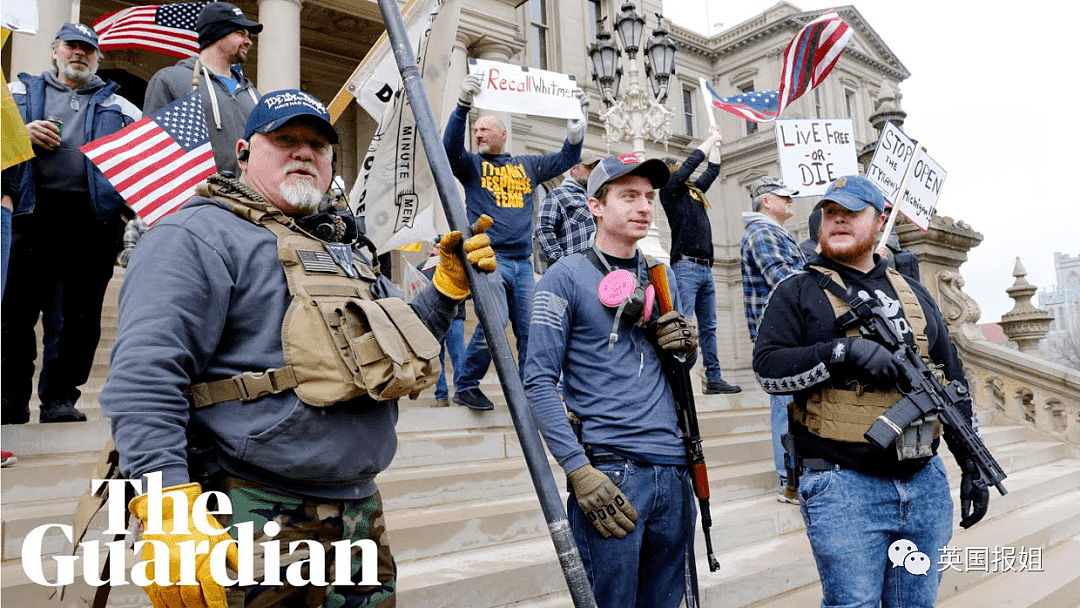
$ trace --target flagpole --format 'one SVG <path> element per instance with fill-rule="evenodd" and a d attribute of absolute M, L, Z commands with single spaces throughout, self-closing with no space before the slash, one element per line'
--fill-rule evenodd
<path fill-rule="evenodd" d="M 462 259 L 470 283 L 475 306 L 504 391 L 530 475 L 549 529 L 574 604 L 579 608 L 595 608 L 596 604 L 576 545 L 532 414 L 529 410 L 522 382 L 515 365 L 505 331 L 498 322 L 496 300 L 486 276 Z M 469 227 L 465 206 L 450 168 L 439 127 L 436 123 L 396 0 L 378 0 L 390 43 L 431 169 L 450 228 L 468 235 Z"/>

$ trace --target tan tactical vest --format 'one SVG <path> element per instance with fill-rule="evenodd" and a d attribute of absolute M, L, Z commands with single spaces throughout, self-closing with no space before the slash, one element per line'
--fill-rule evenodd
<path fill-rule="evenodd" d="M 875 420 L 904 396 L 897 391 L 874 391 L 860 385 L 855 391 L 823 387 L 812 394 L 804 407 L 794 402 L 793 407 L 794 419 L 804 425 L 814 434 L 827 439 L 849 442 L 870 443 L 863 436 Z M 923 309 L 911 287 L 900 273 L 888 267 L 886 275 L 899 301 L 906 320 L 911 327 L 919 354 L 930 366 L 928 340 L 925 331 L 927 323 Z M 850 306 L 826 288 L 824 292 L 833 308 L 834 314 L 838 318 L 850 310 Z M 810 266 L 827 276 L 842 287 L 846 287 L 839 275 L 832 270 L 818 266 Z M 847 337 L 859 337 L 858 326 L 847 329 Z M 939 421 L 934 421 L 934 437 L 940 436 L 942 429 Z"/>
<path fill-rule="evenodd" d="M 258 372 L 246 372 L 230 378 L 193 385 L 189 390 L 197 407 L 233 400 L 247 401 L 291 389 L 307 404 L 324 407 L 366 395 L 377 400 L 395 399 L 408 395 L 413 398 L 439 378 L 439 343 L 408 304 L 399 298 L 373 299 L 370 289 L 377 276 L 348 249 L 355 278 L 350 277 L 328 252 L 324 242 L 299 230 L 293 220 L 269 203 L 253 200 L 233 187 L 225 187 L 210 183 L 198 186 L 197 194 L 227 203 L 236 214 L 271 231 L 277 237 L 278 253 L 292 298 L 281 327 L 285 367 Z"/>

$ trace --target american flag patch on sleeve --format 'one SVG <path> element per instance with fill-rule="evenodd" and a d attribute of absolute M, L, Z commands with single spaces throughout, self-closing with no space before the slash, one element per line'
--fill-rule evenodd
<path fill-rule="evenodd" d="M 568 304 L 567 300 L 549 291 L 537 291 L 534 295 L 531 323 L 548 326 L 562 331 L 562 320 L 565 315 Z"/>

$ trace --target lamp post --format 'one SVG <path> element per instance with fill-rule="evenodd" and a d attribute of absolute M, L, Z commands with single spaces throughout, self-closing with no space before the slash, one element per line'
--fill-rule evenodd
<path fill-rule="evenodd" d="M 614 23 L 622 48 L 615 44 L 601 22 L 596 41 L 587 51 L 593 66 L 593 78 L 598 84 L 605 109 L 599 114 L 605 128 L 605 138 L 609 152 L 612 145 L 626 140 L 631 143 L 634 153 L 644 157 L 646 137 L 667 147 L 667 142 L 672 134 L 671 119 L 673 112 L 664 105 L 668 95 L 669 81 L 675 70 L 674 60 L 676 45 L 663 26 L 661 14 L 657 13 L 657 26 L 645 47 L 642 59 L 649 88 L 648 93 L 641 81 L 637 58 L 641 45 L 646 20 L 635 11 L 635 5 L 628 0 L 622 5 L 620 14 Z M 641 244 L 643 252 L 653 257 L 668 260 L 668 254 L 660 244 L 659 233 L 654 220 Z M 627 54 L 629 90 L 620 97 L 619 92 L 623 71 L 620 61 L 623 52 Z"/>
<path fill-rule="evenodd" d="M 612 35 L 601 27 L 596 42 L 589 48 L 588 53 L 593 65 L 593 79 L 598 83 L 605 108 L 600 115 L 605 127 L 605 140 L 609 146 L 624 141 L 630 141 L 635 153 L 644 155 L 646 137 L 665 146 L 672 133 L 671 120 L 673 113 L 664 104 L 667 98 L 670 78 L 674 73 L 675 43 L 664 28 L 661 15 L 657 14 L 658 23 L 642 54 L 649 91 L 645 89 L 640 77 L 637 56 L 640 50 L 644 31 L 645 19 L 635 11 L 635 5 L 628 1 L 622 5 L 620 13 L 614 24 L 622 49 L 612 41 Z M 619 90 L 623 74 L 620 58 L 625 51 L 627 56 L 629 89 L 620 97 Z"/>

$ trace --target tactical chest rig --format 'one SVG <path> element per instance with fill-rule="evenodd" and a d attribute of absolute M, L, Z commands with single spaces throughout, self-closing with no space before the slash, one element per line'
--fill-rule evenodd
<path fill-rule="evenodd" d="M 408 395 L 415 399 L 422 390 L 435 382 L 439 374 L 439 343 L 404 299 L 392 297 L 375 299 L 371 290 L 378 276 L 352 252 L 350 245 L 328 243 L 303 232 L 291 218 L 238 181 L 215 176 L 197 188 L 198 195 L 224 202 L 239 216 L 272 232 L 277 238 L 277 249 L 292 299 L 282 323 L 282 343 L 285 367 L 256 372 L 246 372 L 229 378 L 192 385 L 189 391 L 197 408 L 235 399 L 244 402 L 292 389 L 303 402 L 321 408 L 367 395 L 376 400 L 396 399 Z"/>
<path fill-rule="evenodd" d="M 793 418 L 805 426 L 814 434 L 827 439 L 870 444 L 863 435 L 877 419 L 904 396 L 895 389 L 885 391 L 872 391 L 859 384 L 854 390 L 822 388 L 813 392 L 804 407 L 795 402 L 793 406 Z M 912 330 L 916 347 L 920 355 L 930 367 L 928 339 L 926 332 L 927 321 L 923 309 L 914 292 L 902 275 L 889 267 L 885 273 L 898 299 L 905 318 Z M 942 434 L 942 425 L 935 415 L 932 420 L 918 421 L 908 427 L 896 444 L 898 456 L 902 459 L 931 456 L 930 442 Z M 841 289 L 846 287 L 839 275 L 832 270 L 811 264 L 807 267 L 816 278 L 836 283 Z M 824 291 L 838 319 L 850 310 L 850 306 L 821 283 Z M 861 333 L 856 325 L 845 330 L 848 337 L 858 337 Z M 937 380 L 945 379 L 942 373 Z"/>

